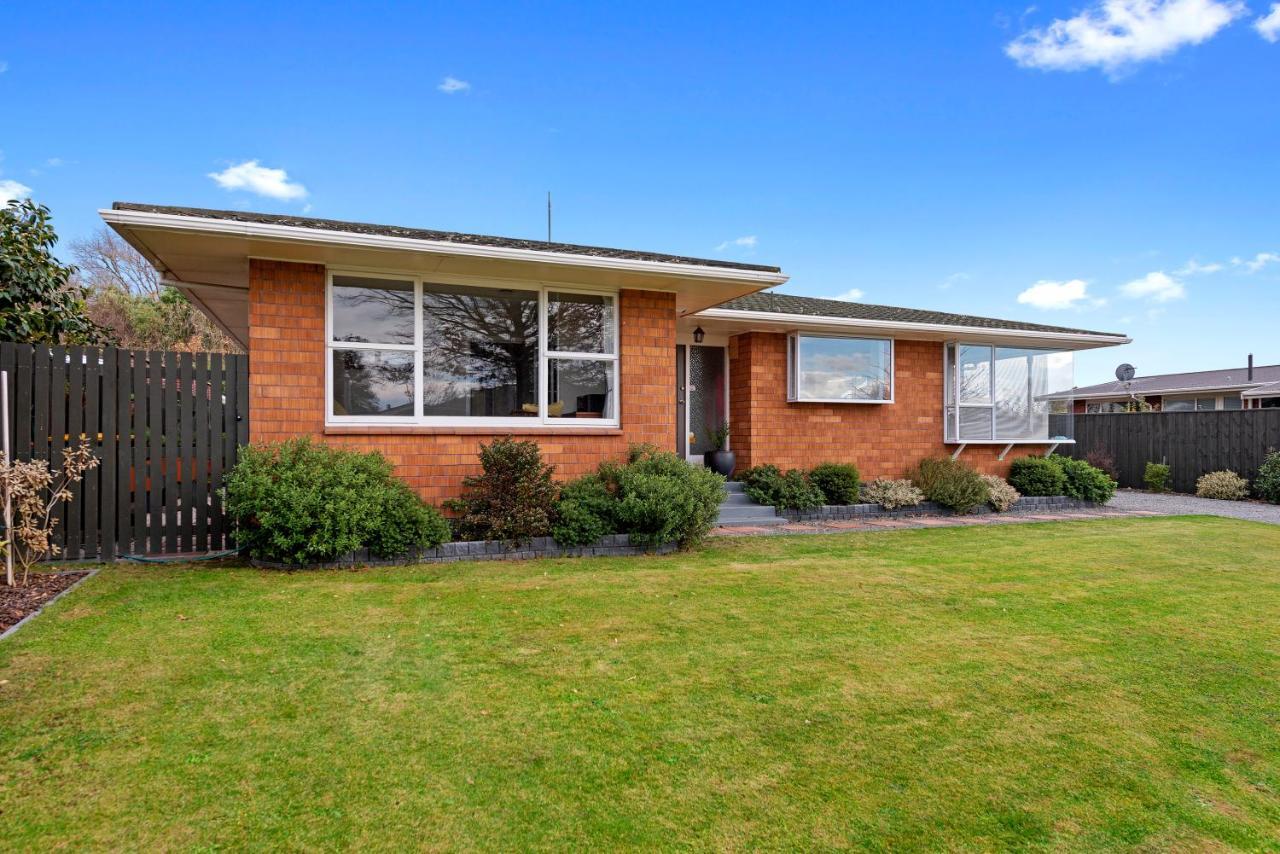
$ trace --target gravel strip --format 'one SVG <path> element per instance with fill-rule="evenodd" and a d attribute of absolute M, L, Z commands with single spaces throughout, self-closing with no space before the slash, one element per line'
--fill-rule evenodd
<path fill-rule="evenodd" d="M 1156 494 L 1133 490 L 1119 490 L 1108 507 L 1115 510 L 1152 512 L 1167 515 L 1213 515 L 1276 524 L 1280 524 L 1280 506 L 1259 502 L 1214 500 L 1179 494 Z"/>

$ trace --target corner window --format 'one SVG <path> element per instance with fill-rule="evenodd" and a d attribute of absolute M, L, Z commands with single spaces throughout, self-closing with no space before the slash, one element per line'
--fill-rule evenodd
<path fill-rule="evenodd" d="M 794 402 L 859 403 L 889 403 L 893 401 L 893 341 L 889 339 L 804 335 L 796 333 L 788 338 L 788 400 Z"/>
<path fill-rule="evenodd" d="M 1074 361 L 1072 352 L 1030 348 L 1000 347 L 983 344 L 949 343 L 945 346 L 944 383 L 945 440 L 953 442 L 1068 440 L 1072 431 L 1072 417 L 1067 402 L 1047 400 L 1048 395 L 1070 389 L 1074 384 Z"/>
<path fill-rule="evenodd" d="M 333 274 L 329 286 L 328 422 L 336 423 L 510 426 L 533 423 L 568 424 L 611 426 L 617 423 L 617 316 L 615 295 L 460 284 Z"/>

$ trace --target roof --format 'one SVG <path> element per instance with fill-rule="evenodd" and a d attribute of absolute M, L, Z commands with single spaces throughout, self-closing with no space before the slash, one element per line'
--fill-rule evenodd
<path fill-rule="evenodd" d="M 1248 367 L 1136 377 L 1127 384 L 1116 381 L 1078 388 L 1052 396 L 1058 398 L 1100 398 L 1160 395 L 1174 393 L 1193 393 L 1199 391 L 1249 389 L 1266 385 L 1278 385 L 1275 394 L 1280 395 L 1280 365 L 1254 366 L 1253 380 L 1248 379 Z"/>
<path fill-rule="evenodd" d="M 970 327 L 979 329 L 1105 336 L 1123 338 L 1122 333 L 1111 333 L 944 312 L 762 292 L 733 299 L 715 308 L 729 310 L 902 323 L 925 324 Z"/>
<path fill-rule="evenodd" d="M 1242 397 L 1253 398 L 1280 397 L 1280 381 L 1261 384 L 1242 392 Z"/>
<path fill-rule="evenodd" d="M 416 228 L 253 212 L 156 205 L 116 201 L 112 206 L 112 210 L 131 211 L 237 222 L 287 226 L 364 235 L 376 235 L 475 246 L 482 246 L 603 258 L 611 258 L 772 273 L 781 273 L 780 267 L 641 251 Z"/>

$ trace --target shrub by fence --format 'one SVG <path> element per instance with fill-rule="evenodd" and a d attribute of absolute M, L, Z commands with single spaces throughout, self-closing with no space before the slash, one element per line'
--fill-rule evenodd
<path fill-rule="evenodd" d="M 1082 459 L 1094 449 L 1104 450 L 1114 457 L 1120 486 L 1142 489 L 1143 485 L 1147 462 L 1166 463 L 1172 468 L 1172 488 L 1179 492 L 1194 493 L 1199 476 L 1213 471 L 1232 470 L 1252 480 L 1269 449 L 1280 449 L 1280 409 L 1254 410 L 1132 413 L 1076 415 L 1074 419 L 1076 445 L 1059 447 L 1058 452 Z"/>

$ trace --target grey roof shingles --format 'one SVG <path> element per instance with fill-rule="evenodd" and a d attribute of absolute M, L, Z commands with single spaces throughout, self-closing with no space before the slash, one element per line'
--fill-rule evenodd
<path fill-rule="evenodd" d="M 1184 391 L 1249 388 L 1270 384 L 1280 385 L 1280 365 L 1254 366 L 1253 380 L 1249 380 L 1247 367 L 1135 377 L 1128 385 L 1116 381 L 1078 388 L 1053 396 L 1062 398 L 1079 397 L 1128 397 L 1132 395 L 1146 396 L 1178 391 Z"/>
<path fill-rule="evenodd" d="M 112 206 L 113 210 L 132 211 L 250 223 L 281 225 L 367 235 L 389 236 L 430 241 L 607 258 L 644 261 L 757 272 L 780 273 L 779 267 L 649 252 L 463 233 L 285 215 L 123 202 L 116 201 Z"/>
<path fill-rule="evenodd" d="M 1119 333 L 1110 333 L 943 312 L 796 296 L 777 293 L 762 292 L 737 298 L 716 307 L 722 309 L 892 322 L 949 325 L 984 329 L 1125 337 Z"/>

